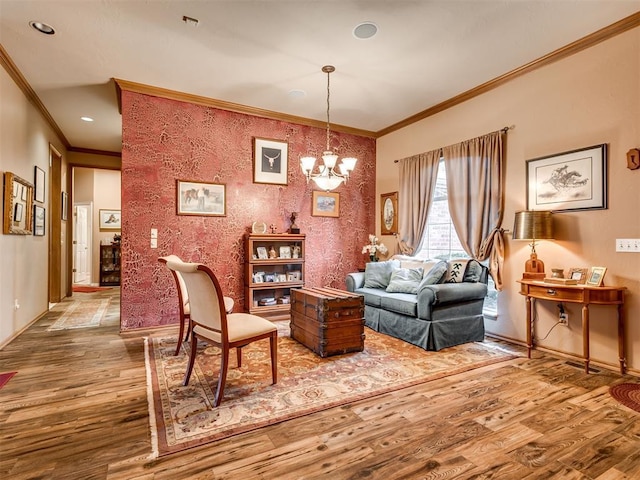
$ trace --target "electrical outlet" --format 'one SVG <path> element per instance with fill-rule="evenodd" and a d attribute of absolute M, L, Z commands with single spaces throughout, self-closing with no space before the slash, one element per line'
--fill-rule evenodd
<path fill-rule="evenodd" d="M 560 313 L 558 323 L 559 323 L 564 326 L 568 326 L 568 314 L 566 313 Z"/>

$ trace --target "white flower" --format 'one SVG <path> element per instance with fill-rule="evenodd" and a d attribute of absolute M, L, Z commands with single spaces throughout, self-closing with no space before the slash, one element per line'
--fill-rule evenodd
<path fill-rule="evenodd" d="M 376 258 L 378 252 L 384 256 L 388 251 L 387 247 L 383 243 L 379 243 L 378 244 L 379 240 L 375 235 L 371 234 L 369 236 L 369 244 L 365 245 L 362 250 L 362 254 L 368 253 Z"/>

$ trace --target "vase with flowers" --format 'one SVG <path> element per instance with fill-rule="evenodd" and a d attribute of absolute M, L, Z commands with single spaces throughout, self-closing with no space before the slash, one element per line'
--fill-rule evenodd
<path fill-rule="evenodd" d="M 385 255 L 388 251 L 387 247 L 383 243 L 379 242 L 379 239 L 375 235 L 371 234 L 369 236 L 369 243 L 363 247 L 362 252 L 363 254 L 368 253 L 370 258 L 370 262 L 377 262 L 379 258 L 378 253 Z"/>

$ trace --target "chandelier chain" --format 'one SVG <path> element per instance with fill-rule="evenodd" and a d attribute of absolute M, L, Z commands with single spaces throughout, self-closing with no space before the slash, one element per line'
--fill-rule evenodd
<path fill-rule="evenodd" d="M 327 71 L 327 120 L 326 143 L 326 150 L 330 152 L 330 75 L 331 71 Z"/>

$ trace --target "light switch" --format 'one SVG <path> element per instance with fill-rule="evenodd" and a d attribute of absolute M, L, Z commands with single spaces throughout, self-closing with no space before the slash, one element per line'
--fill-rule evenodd
<path fill-rule="evenodd" d="M 152 238 L 150 241 L 150 248 L 155 249 L 157 248 L 157 240 L 156 238 Z"/>
<path fill-rule="evenodd" d="M 151 239 L 157 239 L 158 237 L 158 230 L 156 228 L 152 228 L 151 231 Z"/>

